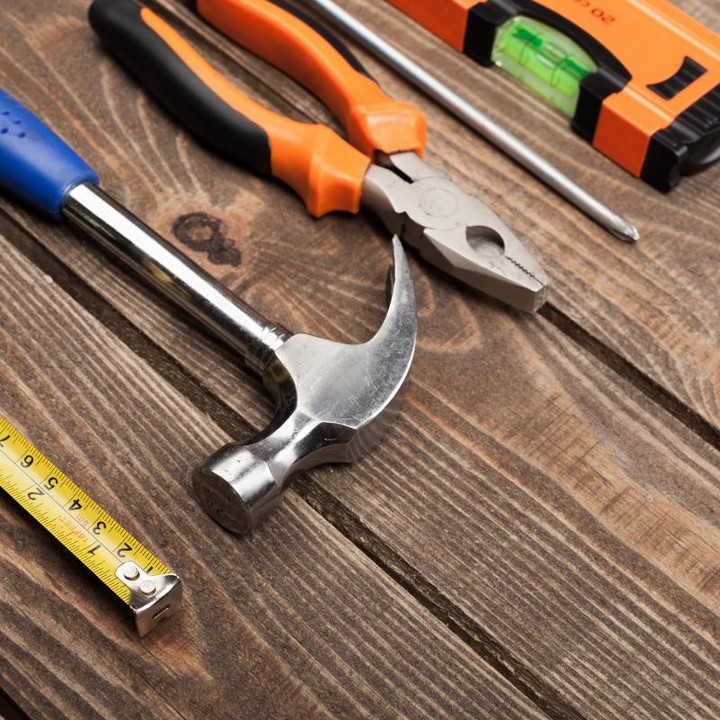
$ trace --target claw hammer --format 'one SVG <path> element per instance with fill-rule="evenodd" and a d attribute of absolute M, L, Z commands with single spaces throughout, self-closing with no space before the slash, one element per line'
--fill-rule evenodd
<path fill-rule="evenodd" d="M 416 343 L 417 317 L 413 284 L 400 240 L 393 239 L 394 263 L 389 274 L 389 307 L 382 325 L 372 339 L 360 345 L 343 344 L 304 334 L 294 334 L 268 321 L 99 189 L 97 173 L 32 113 L 0 89 L 0 186 L 30 205 L 80 228 L 183 308 L 243 356 L 250 368 L 259 373 L 276 400 L 276 412 L 269 426 L 247 443 L 231 443 L 220 449 L 192 472 L 192 482 L 201 505 L 222 527 L 240 534 L 253 530 L 277 504 L 294 473 L 323 463 L 356 461 L 373 447 L 393 418 L 396 397 L 410 369 Z"/>

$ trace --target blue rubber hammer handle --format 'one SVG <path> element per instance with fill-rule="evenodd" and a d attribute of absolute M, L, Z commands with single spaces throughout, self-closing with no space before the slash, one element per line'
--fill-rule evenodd
<path fill-rule="evenodd" d="M 69 192 L 78 185 L 88 183 L 99 184 L 99 178 L 93 169 L 30 111 L 0 88 L 0 187 L 27 203 L 59 220 L 62 220 L 62 205 Z"/>

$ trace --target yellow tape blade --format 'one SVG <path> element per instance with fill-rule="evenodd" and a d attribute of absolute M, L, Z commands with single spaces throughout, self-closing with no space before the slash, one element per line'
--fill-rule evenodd
<path fill-rule="evenodd" d="M 118 567 L 127 562 L 134 562 L 145 572 L 151 575 L 170 574 L 170 569 L 148 550 L 50 461 L 18 431 L 6 421 L 0 417 L 0 486 L 36 520 L 85 565 L 108 587 L 129 606 L 131 599 L 131 589 L 115 575 Z"/>

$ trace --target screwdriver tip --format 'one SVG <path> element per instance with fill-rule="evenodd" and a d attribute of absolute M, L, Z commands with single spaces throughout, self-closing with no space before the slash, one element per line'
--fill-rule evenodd
<path fill-rule="evenodd" d="M 637 229 L 632 223 L 619 216 L 613 219 L 615 220 L 610 228 L 611 232 L 619 239 L 624 242 L 632 244 L 636 243 L 640 237 L 639 231 Z"/>

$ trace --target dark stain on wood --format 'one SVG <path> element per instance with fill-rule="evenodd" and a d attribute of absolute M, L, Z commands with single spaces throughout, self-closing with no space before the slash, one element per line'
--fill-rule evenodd
<path fill-rule="evenodd" d="M 235 246 L 235 241 L 227 237 L 223 221 L 204 212 L 193 212 L 182 215 L 176 219 L 172 226 L 172 235 L 185 246 L 196 252 L 206 252 L 210 261 L 216 265 L 229 265 L 233 267 L 239 266 L 242 260 L 241 254 Z"/>

